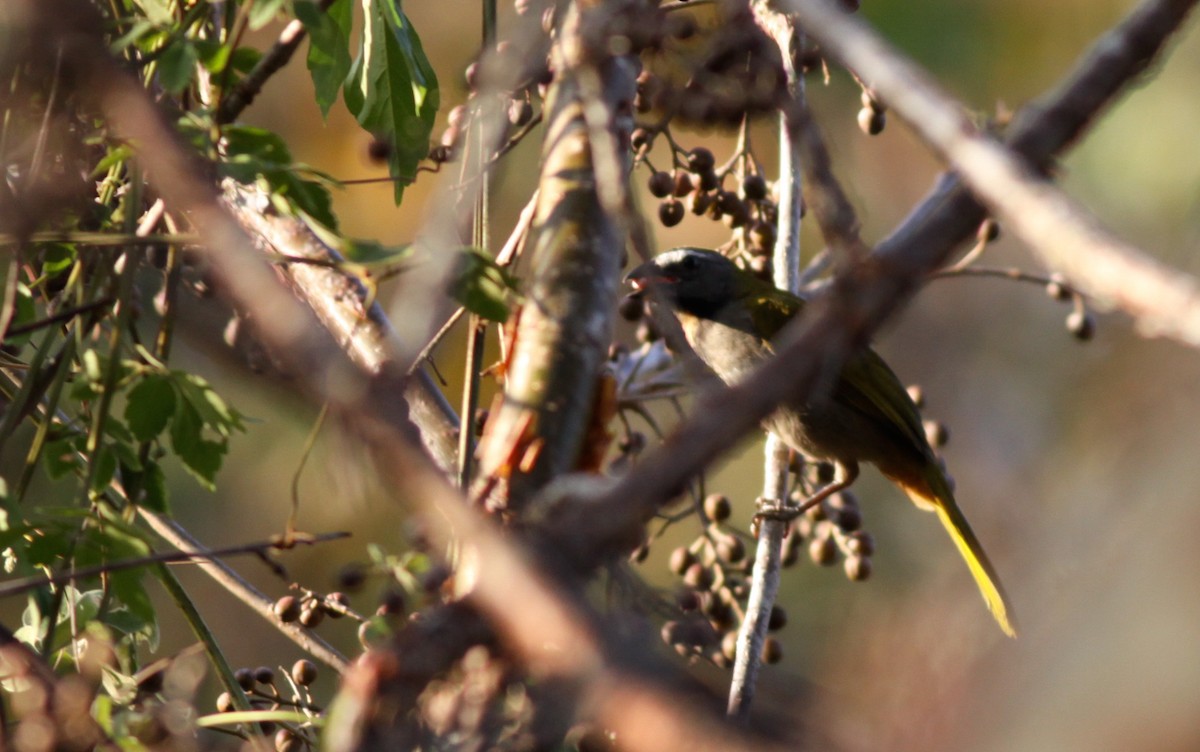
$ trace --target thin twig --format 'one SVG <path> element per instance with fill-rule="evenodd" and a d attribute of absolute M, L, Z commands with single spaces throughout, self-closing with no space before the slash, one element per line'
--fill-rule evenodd
<path fill-rule="evenodd" d="M 295 623 L 280 621 L 275 615 L 273 609 L 274 602 L 222 561 L 205 556 L 209 551 L 175 521 L 139 506 L 138 514 L 156 533 L 189 557 L 202 557 L 195 560 L 198 567 L 303 649 L 338 672 L 343 672 L 348 664 L 347 659 L 318 635 Z"/>
<path fill-rule="evenodd" d="M 235 85 L 221 101 L 215 116 L 216 124 L 221 125 L 233 122 L 247 106 L 252 103 L 268 80 L 288 63 L 307 34 L 302 22 L 297 19 L 293 19 L 286 26 L 272 47 L 263 56 L 249 73 Z M 318 10 L 323 13 L 332 4 L 333 0 L 318 0 Z"/>
<path fill-rule="evenodd" d="M 823 52 L 854 69 L 895 113 L 906 120 L 936 153 L 952 165 L 972 192 L 998 217 L 1003 226 L 1025 242 L 1050 267 L 1056 269 L 1101 306 L 1120 308 L 1132 317 L 1144 336 L 1165 336 L 1194 347 L 1200 347 L 1200 281 L 1179 270 L 1172 269 L 1110 232 L 1091 212 L 1047 179 L 1029 162 L 978 129 L 960 105 L 943 92 L 929 76 L 858 19 L 843 12 L 831 0 L 786 0 L 785 5 L 795 12 L 807 30 L 822 47 Z M 1195 2 L 1165 1 L 1157 4 L 1166 12 L 1175 11 L 1180 22 Z"/>

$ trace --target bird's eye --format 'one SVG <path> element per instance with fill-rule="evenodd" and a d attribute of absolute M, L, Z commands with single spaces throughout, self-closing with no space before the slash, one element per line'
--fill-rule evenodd
<path fill-rule="evenodd" d="M 682 265 L 684 269 L 690 271 L 695 269 L 697 265 L 697 261 L 695 257 L 690 255 L 684 257 L 682 261 Z"/>

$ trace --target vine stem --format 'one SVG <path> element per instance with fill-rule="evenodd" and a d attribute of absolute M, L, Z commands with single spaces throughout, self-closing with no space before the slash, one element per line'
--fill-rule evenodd
<path fill-rule="evenodd" d="M 774 606 L 781 578 L 781 547 L 789 524 L 783 520 L 764 518 L 759 523 L 755 558 L 746 610 L 738 635 L 727 711 L 728 715 L 743 723 L 747 720 L 754 695 L 770 614 Z M 791 105 L 780 113 L 779 129 L 780 147 L 780 200 L 779 224 L 773 256 L 774 281 L 777 287 L 797 295 L 800 285 L 800 218 L 802 187 L 800 125 L 793 116 L 797 109 Z M 804 96 L 804 81 L 795 63 L 799 42 L 797 33 L 789 18 L 770 9 L 764 0 L 757 0 L 751 4 L 756 21 L 778 45 L 784 61 L 788 85 L 794 101 L 799 102 Z M 772 432 L 765 443 L 763 501 L 785 506 L 788 502 L 789 447 Z"/>

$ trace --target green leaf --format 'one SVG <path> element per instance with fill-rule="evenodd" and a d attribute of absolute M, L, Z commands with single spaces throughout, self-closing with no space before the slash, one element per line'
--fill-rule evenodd
<path fill-rule="evenodd" d="M 204 425 L 224 436 L 229 436 L 235 431 L 245 431 L 240 413 L 228 406 L 220 395 L 215 392 L 204 378 L 195 374 L 176 372 L 176 383 L 184 400 L 194 408 Z"/>
<path fill-rule="evenodd" d="M 183 37 L 173 41 L 164 51 L 158 61 L 158 68 L 159 80 L 164 89 L 171 94 L 178 94 L 192 81 L 199 59 L 198 53 L 192 41 Z"/>
<path fill-rule="evenodd" d="M 412 255 L 412 244 L 407 244 L 399 246 L 386 245 L 376 241 L 360 239 L 347 239 L 342 245 L 341 249 L 347 260 L 365 264 L 378 264 L 382 265 L 397 263 Z"/>
<path fill-rule="evenodd" d="M 195 44 L 202 64 L 211 74 L 218 74 L 225 70 L 230 60 L 233 48 L 228 44 L 223 44 L 217 41 L 209 39 L 196 39 Z"/>
<path fill-rule="evenodd" d="M 251 184 L 261 178 L 265 180 L 273 193 L 284 197 L 288 204 L 282 209 L 291 215 L 301 211 L 331 229 L 336 229 L 336 218 L 332 209 L 332 198 L 328 189 L 319 182 L 300 177 L 301 170 L 307 173 L 314 171 L 302 165 L 293 164 L 285 142 L 276 133 L 260 128 L 241 126 L 231 126 L 225 129 L 228 157 L 221 167 L 224 173 L 245 184 Z"/>
<path fill-rule="evenodd" d="M 70 436 L 65 438 L 47 442 L 42 452 L 43 464 L 49 477 L 53 480 L 57 480 L 77 470 L 80 466 L 81 461 L 78 452 L 83 440 L 83 436 Z"/>
<path fill-rule="evenodd" d="M 97 466 L 93 476 L 90 491 L 94 494 L 102 493 L 110 484 L 115 474 L 117 463 L 117 457 L 111 447 L 105 444 L 99 447 L 91 461 Z"/>
<path fill-rule="evenodd" d="M 456 300 L 470 311 L 488 320 L 503 322 L 507 320 L 509 313 L 508 297 L 515 287 L 515 280 L 494 262 L 489 256 L 475 249 L 470 249 L 462 252 L 458 274 L 452 286 L 452 294 Z"/>
<path fill-rule="evenodd" d="M 284 0 L 255 0 L 250 7 L 248 15 L 248 21 L 251 29 L 256 30 L 271 22 L 279 12 L 284 3 Z"/>
<path fill-rule="evenodd" d="M 278 134 L 264 128 L 240 125 L 229 125 L 222 131 L 226 142 L 226 149 L 230 161 L 237 161 L 239 157 L 251 157 L 260 162 L 278 166 L 286 166 L 291 164 L 292 158 L 285 142 Z"/>
<path fill-rule="evenodd" d="M 229 63 L 235 71 L 242 73 L 246 73 L 253 69 L 262 58 L 262 54 L 259 50 L 246 46 L 238 48 L 232 52 Z"/>
<path fill-rule="evenodd" d="M 151 510 L 164 513 L 168 511 L 169 494 L 164 471 L 158 463 L 153 461 L 148 461 L 137 477 L 142 493 L 140 503 Z"/>
<path fill-rule="evenodd" d="M 171 424 L 172 447 L 188 471 L 208 490 L 215 491 L 215 477 L 220 468 L 226 448 L 225 443 L 205 439 L 202 434 L 203 424 L 200 413 L 191 400 L 184 399 L 178 402 L 175 416 Z"/>
<path fill-rule="evenodd" d="M 418 36 L 396 0 L 363 0 L 364 26 L 360 39 L 360 50 L 352 66 L 344 88 L 344 98 L 351 112 L 366 130 L 395 144 L 389 160 L 389 171 L 395 181 L 394 200 L 399 205 L 406 184 L 414 176 L 417 165 L 428 154 L 430 133 L 439 102 L 439 93 L 436 76 L 423 50 Z"/>
<path fill-rule="evenodd" d="M 135 4 L 140 7 L 145 14 L 148 20 L 154 24 L 162 26 L 170 25 L 174 21 L 174 17 L 172 11 L 172 0 L 134 0 Z"/>
<path fill-rule="evenodd" d="M 226 443 L 202 439 L 192 446 L 187 455 L 180 455 L 185 467 L 207 491 L 216 491 L 215 478 L 221 467 L 227 448 Z"/>
<path fill-rule="evenodd" d="M 159 375 L 151 375 L 144 378 L 128 392 L 124 416 L 129 428 L 138 441 L 146 442 L 154 439 L 164 430 L 175 413 L 176 399 L 176 391 L 169 378 Z"/>
<path fill-rule="evenodd" d="M 316 99 L 323 116 L 327 117 L 330 109 L 351 68 L 350 37 L 352 26 L 352 6 L 350 0 L 336 0 L 322 14 L 316 2 L 306 0 L 295 4 L 296 17 L 303 23 L 309 34 L 310 42 L 307 65 L 314 84 Z"/>
<path fill-rule="evenodd" d="M 76 250 L 74 245 L 58 243 L 49 243 L 43 246 L 43 253 L 42 274 L 51 277 L 55 276 L 71 267 L 77 258 Z"/>

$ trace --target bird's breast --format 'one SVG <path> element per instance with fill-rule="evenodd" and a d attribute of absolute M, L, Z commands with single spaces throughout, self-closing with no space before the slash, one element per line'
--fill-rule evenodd
<path fill-rule="evenodd" d="M 770 352 L 763 340 L 751 333 L 720 322 L 681 314 L 680 319 L 682 327 L 690 345 L 700 358 L 727 384 L 735 384 L 742 380 L 758 365 L 770 357 Z"/>

